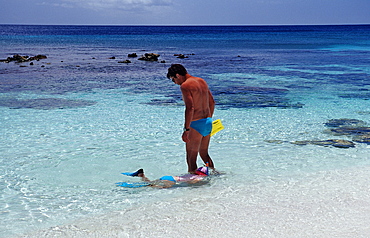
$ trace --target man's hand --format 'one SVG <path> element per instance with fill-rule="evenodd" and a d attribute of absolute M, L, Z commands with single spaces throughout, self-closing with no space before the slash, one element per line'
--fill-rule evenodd
<path fill-rule="evenodd" d="M 184 131 L 182 135 L 182 140 L 186 143 L 190 141 L 189 138 L 189 131 Z"/>

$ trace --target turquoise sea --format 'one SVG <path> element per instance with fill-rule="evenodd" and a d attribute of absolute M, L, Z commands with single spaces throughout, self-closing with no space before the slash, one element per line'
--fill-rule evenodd
<path fill-rule="evenodd" d="M 24 56 L 44 55 L 48 58 L 24 62 L 0 62 L 0 237 L 295 237 L 368 237 L 370 233 L 370 57 L 370 25 L 320 26 L 48 26 L 0 25 L 0 59 L 4 60 L 17 54 Z M 226 128 L 212 137 L 210 151 L 217 169 L 224 174 L 212 177 L 207 183 L 196 186 L 179 186 L 167 189 L 116 187 L 115 182 L 136 182 L 140 180 L 120 174 L 143 168 L 149 178 L 155 179 L 165 175 L 180 175 L 186 173 L 185 146 L 181 139 L 184 109 L 179 87 L 166 78 L 167 68 L 173 63 L 182 63 L 192 75 L 204 78 L 208 83 L 217 103 L 214 119 L 221 119 Z M 159 60 L 154 62 L 137 60 L 146 53 L 160 54 Z M 179 58 L 174 54 L 183 54 L 185 58 Z M 138 57 L 128 58 L 134 52 Z"/>

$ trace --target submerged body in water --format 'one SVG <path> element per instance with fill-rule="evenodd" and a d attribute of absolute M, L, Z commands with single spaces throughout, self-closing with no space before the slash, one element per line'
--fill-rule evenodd
<path fill-rule="evenodd" d="M 133 173 L 122 173 L 125 175 L 135 177 L 140 177 L 144 183 L 128 183 L 124 182 L 116 183 L 118 186 L 125 187 L 140 187 L 147 186 L 159 188 L 169 188 L 173 186 L 178 183 L 196 184 L 202 181 L 204 181 L 205 177 L 209 176 L 208 166 L 204 166 L 206 167 L 200 167 L 196 170 L 194 174 L 191 174 L 191 173 L 179 176 L 163 176 L 160 178 L 156 180 L 151 180 L 146 177 L 144 173 L 143 169 L 139 169 L 139 170 Z"/>

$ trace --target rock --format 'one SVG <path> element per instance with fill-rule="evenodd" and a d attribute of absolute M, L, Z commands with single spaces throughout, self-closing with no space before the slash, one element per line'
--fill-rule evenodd
<path fill-rule="evenodd" d="M 355 147 L 355 143 L 351 141 L 338 139 L 333 139 L 331 140 L 326 140 L 326 142 L 330 143 L 332 146 L 340 148 L 348 148 Z"/>
<path fill-rule="evenodd" d="M 331 146 L 339 148 L 348 148 L 355 147 L 355 143 L 351 141 L 338 139 L 330 139 L 328 140 L 322 140 L 304 141 L 299 141 L 291 142 L 292 144 L 299 145 L 308 145 L 308 144 L 324 146 Z"/>
<path fill-rule="evenodd" d="M 332 146 L 340 148 L 346 148 L 355 147 L 355 143 L 351 141 L 339 139 L 333 139 L 324 141 L 326 143 Z"/>
<path fill-rule="evenodd" d="M 343 118 L 345 119 L 333 119 L 326 123 L 324 124 L 328 127 L 332 127 L 332 128 L 325 130 L 324 133 L 330 134 L 336 136 L 352 136 L 352 140 L 356 142 L 370 144 L 370 127 L 365 126 L 367 123 L 363 121 L 355 119 L 349 119 Z"/>
<path fill-rule="evenodd" d="M 164 60 L 160 61 L 160 63 L 167 63 L 165 62 L 167 61 Z"/>
<path fill-rule="evenodd" d="M 178 102 L 174 99 L 153 99 L 149 102 L 145 104 L 152 105 L 163 105 L 161 106 L 166 105 L 178 105 Z"/>
<path fill-rule="evenodd" d="M 370 133 L 367 134 L 359 135 L 353 137 L 353 141 L 357 142 L 362 143 L 370 144 Z"/>
<path fill-rule="evenodd" d="M 131 63 L 131 61 L 130 60 L 126 60 L 124 61 L 120 61 L 117 63 Z"/>
<path fill-rule="evenodd" d="M 133 54 L 128 54 L 128 57 L 133 58 L 137 57 L 137 54 L 135 53 L 131 53 Z"/>
<path fill-rule="evenodd" d="M 180 59 L 188 58 L 188 56 L 186 56 L 183 54 L 175 54 L 173 55 L 178 57 L 176 58 L 182 58 Z"/>
<path fill-rule="evenodd" d="M 16 63 L 20 63 L 27 62 L 35 60 L 45 59 L 48 57 L 44 55 L 37 55 L 32 57 L 26 56 L 22 56 L 18 54 L 15 55 L 12 56 L 14 57 L 9 57 L 6 59 L 0 60 L 1 62 L 5 62 L 7 63 L 15 61 Z"/>
<path fill-rule="evenodd" d="M 159 54 L 151 53 L 145 53 L 143 56 L 138 59 L 138 60 L 151 61 L 158 61 L 158 57 L 160 56 Z"/>
<path fill-rule="evenodd" d="M 112 56 L 114 57 L 110 57 L 109 59 L 116 59 L 116 57 Z"/>
<path fill-rule="evenodd" d="M 370 127 L 340 127 L 338 128 L 332 128 L 328 130 L 324 131 L 327 133 L 337 136 L 346 135 L 350 135 L 354 136 L 358 135 L 369 134 L 370 132 Z"/>
<path fill-rule="evenodd" d="M 28 60 L 29 56 L 21 56 L 17 54 L 15 55 L 12 56 L 14 57 L 8 57 L 7 60 L 9 62 L 15 61 L 19 63 L 26 62 Z"/>
<path fill-rule="evenodd" d="M 293 141 L 295 142 L 291 142 L 291 144 L 300 145 L 306 145 L 311 144 L 311 141 Z"/>
<path fill-rule="evenodd" d="M 370 115 L 370 111 L 358 111 L 356 112 L 360 115 Z"/>
<path fill-rule="evenodd" d="M 264 141 L 268 143 L 281 144 L 285 142 L 281 140 L 280 140 L 266 140 Z"/>
<path fill-rule="evenodd" d="M 325 126 L 330 127 L 352 127 L 365 126 L 366 124 L 366 122 L 359 120 L 355 119 L 351 119 L 344 118 L 340 119 L 332 119 L 330 120 L 326 123 L 324 123 Z"/>
<path fill-rule="evenodd" d="M 47 56 L 43 55 L 36 55 L 36 56 L 29 58 L 32 60 L 36 60 L 47 59 Z"/>

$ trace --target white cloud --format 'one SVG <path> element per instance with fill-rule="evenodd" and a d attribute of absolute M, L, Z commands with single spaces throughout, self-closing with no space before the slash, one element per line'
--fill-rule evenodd
<path fill-rule="evenodd" d="M 46 0 L 35 0 L 40 2 L 35 5 L 42 5 L 45 10 L 50 5 L 52 10 L 59 9 L 57 14 L 54 15 L 57 17 L 61 14 L 64 16 L 68 15 L 70 20 L 75 24 L 79 23 L 84 24 L 167 24 L 169 16 L 175 12 L 178 4 L 175 0 Z"/>
<path fill-rule="evenodd" d="M 90 9 L 98 11 L 105 10 L 114 10 L 129 11 L 133 10 L 138 11 L 152 11 L 159 8 L 166 8 L 172 6 L 174 0 L 61 0 L 64 2 L 76 6 Z"/>

